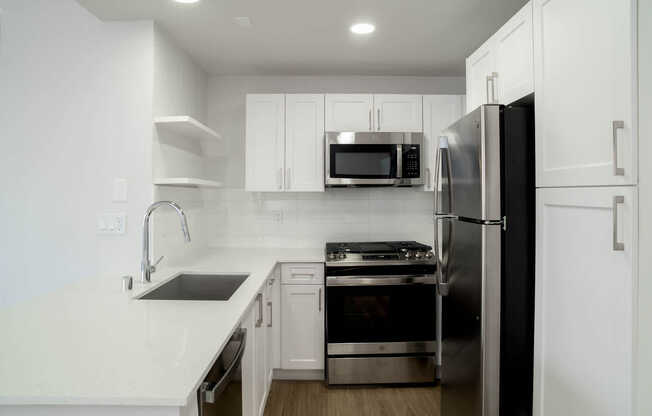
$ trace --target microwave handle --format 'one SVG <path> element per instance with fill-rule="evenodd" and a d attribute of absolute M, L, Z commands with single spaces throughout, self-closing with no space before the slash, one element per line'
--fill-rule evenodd
<path fill-rule="evenodd" d="M 397 151 L 396 160 L 396 178 L 402 178 L 402 163 L 403 155 L 402 144 L 398 144 L 396 147 L 396 153 Z"/>

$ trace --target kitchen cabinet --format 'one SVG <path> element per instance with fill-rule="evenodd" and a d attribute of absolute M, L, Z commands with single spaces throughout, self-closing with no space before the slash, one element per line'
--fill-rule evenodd
<path fill-rule="evenodd" d="M 532 2 L 529 2 L 521 9 L 475 52 L 466 59 L 467 95 L 467 112 L 471 112 L 482 104 L 509 104 L 529 94 L 534 91 L 533 68 L 533 41 Z"/>
<path fill-rule="evenodd" d="M 246 191 L 267 192 L 283 190 L 284 184 L 285 127 L 285 96 L 281 94 L 248 94 L 246 98 L 246 139 L 245 150 L 246 155 L 245 186 Z"/>
<path fill-rule="evenodd" d="M 425 177 L 424 191 L 433 191 L 435 180 L 434 176 L 435 172 L 435 162 L 436 152 L 439 145 L 439 137 L 444 129 L 461 118 L 464 112 L 464 95 L 425 95 L 423 98 L 423 120 L 424 142 L 423 156 Z"/>
<path fill-rule="evenodd" d="M 281 368 L 281 271 L 280 266 L 277 266 L 269 280 L 270 290 L 270 299 L 268 300 L 270 309 L 269 314 L 270 323 L 271 365 L 271 370 Z"/>
<path fill-rule="evenodd" d="M 535 339 L 534 416 L 570 415 L 632 415 L 632 387 L 635 291 L 635 264 L 637 253 L 635 233 L 637 226 L 637 192 L 635 187 L 597 187 L 593 188 L 546 188 L 537 190 L 537 233 Z"/>
<path fill-rule="evenodd" d="M 255 328 L 256 316 L 258 312 L 256 302 L 247 312 L 241 322 L 241 327 L 246 330 L 246 344 L 241 363 L 242 377 L 242 398 L 243 416 L 257 416 L 258 406 L 255 389 L 255 339 L 256 333 Z"/>
<path fill-rule="evenodd" d="M 373 94 L 327 94 L 325 100 L 325 125 L 326 131 L 332 131 L 336 132 L 343 131 L 348 131 L 361 132 L 374 130 L 373 109 Z"/>
<path fill-rule="evenodd" d="M 281 278 L 283 284 L 324 284 L 324 263 L 285 263 L 281 265 Z"/>
<path fill-rule="evenodd" d="M 282 324 L 281 328 L 282 338 L 281 365 L 283 369 L 292 370 L 324 370 L 324 294 L 323 285 L 306 285 L 282 284 Z"/>
<path fill-rule="evenodd" d="M 324 190 L 324 95 L 318 94 L 287 94 L 286 99 L 285 175 L 285 184 L 284 189 L 287 191 L 320 192 Z"/>
<path fill-rule="evenodd" d="M 348 131 L 361 132 L 372 131 L 395 132 L 419 132 L 423 131 L 422 120 L 422 95 L 396 94 L 327 94 L 325 102 L 326 131 Z"/>
<path fill-rule="evenodd" d="M 374 105 L 375 127 L 375 131 L 394 132 L 423 132 L 423 125 L 422 96 L 418 95 L 394 94 L 376 94 L 373 98 Z"/>
<path fill-rule="evenodd" d="M 636 184 L 637 180 L 637 135 L 634 122 L 634 109 L 636 84 L 635 71 L 635 1 L 587 0 L 534 0 L 534 33 L 536 129 L 536 154 L 537 186 L 544 187 L 568 186 L 618 185 Z"/>

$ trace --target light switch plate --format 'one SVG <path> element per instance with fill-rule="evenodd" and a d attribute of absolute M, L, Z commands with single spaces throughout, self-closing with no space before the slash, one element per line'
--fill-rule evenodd
<path fill-rule="evenodd" d="M 100 234 L 125 234 L 126 230 L 126 222 L 127 218 L 125 213 L 102 213 L 97 215 L 97 232 Z"/>

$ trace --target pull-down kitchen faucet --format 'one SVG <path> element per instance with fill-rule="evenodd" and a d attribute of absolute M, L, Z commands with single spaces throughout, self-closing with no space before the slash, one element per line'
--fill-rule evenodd
<path fill-rule="evenodd" d="M 163 257 L 159 258 L 156 263 L 152 266 L 149 256 L 149 219 L 153 211 L 163 205 L 167 205 L 175 209 L 181 220 L 181 228 L 186 242 L 190 242 L 191 238 L 189 232 L 186 216 L 182 208 L 174 202 L 170 201 L 158 201 L 149 206 L 144 216 L 143 235 L 143 246 L 141 268 L 141 283 L 147 283 L 151 281 L 151 273 L 156 270 L 156 265 Z"/>

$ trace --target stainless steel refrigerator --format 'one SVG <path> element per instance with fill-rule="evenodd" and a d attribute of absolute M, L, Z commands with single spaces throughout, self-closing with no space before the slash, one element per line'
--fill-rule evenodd
<path fill-rule="evenodd" d="M 435 236 L 438 264 L 438 292 L 441 297 L 441 416 L 516 416 L 532 414 L 534 283 L 534 125 L 532 100 L 526 99 L 521 105 L 483 105 L 442 132 L 436 158 L 437 184 L 435 191 Z"/>

